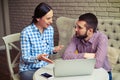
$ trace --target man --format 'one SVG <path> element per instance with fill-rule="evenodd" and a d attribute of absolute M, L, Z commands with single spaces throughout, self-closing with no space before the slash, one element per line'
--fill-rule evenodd
<path fill-rule="evenodd" d="M 97 30 L 97 26 L 98 22 L 97 18 L 94 14 L 90 13 L 86 13 L 82 15 L 81 15 L 76 23 L 75 30 L 76 33 L 75 34 L 72 38 L 71 41 L 67 47 L 63 55 L 63 59 L 84 59 L 95 58 L 96 60 L 95 68 L 99 68 L 103 67 L 104 69 L 108 71 L 109 76 L 109 80 L 112 80 L 111 69 L 110 65 L 108 61 L 107 53 L 108 39 L 106 35 L 98 31 Z M 78 52 L 76 55 L 76 51 Z"/>

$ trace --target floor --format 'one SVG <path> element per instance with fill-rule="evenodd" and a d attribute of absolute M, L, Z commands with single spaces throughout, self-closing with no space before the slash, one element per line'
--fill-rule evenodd
<path fill-rule="evenodd" d="M 6 53 L 5 50 L 0 50 L 0 80 L 10 80 L 10 77 L 7 63 Z M 12 53 L 17 53 L 16 52 L 15 50 L 11 50 Z M 15 55 L 16 54 L 13 54 L 11 57 L 13 58 Z"/>

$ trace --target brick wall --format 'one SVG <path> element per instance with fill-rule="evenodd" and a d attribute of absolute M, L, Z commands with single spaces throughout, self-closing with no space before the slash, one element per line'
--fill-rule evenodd
<path fill-rule="evenodd" d="M 19 32 L 27 25 L 31 22 L 34 9 L 39 3 L 44 1 L 45 2 L 52 6 L 52 7 L 54 10 L 54 21 L 53 25 L 55 29 L 55 45 L 57 45 L 58 41 L 58 33 L 57 28 L 55 24 L 56 19 L 61 16 L 71 17 L 72 18 L 76 18 L 81 14 L 88 12 L 93 12 L 91 13 L 97 14 L 95 15 L 99 18 L 105 18 L 120 19 L 120 0 L 9 0 L 9 5 L 10 17 L 10 21 L 11 31 L 12 33 Z"/>

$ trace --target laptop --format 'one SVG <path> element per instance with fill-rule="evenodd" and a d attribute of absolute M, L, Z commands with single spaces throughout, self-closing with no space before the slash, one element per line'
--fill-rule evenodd
<path fill-rule="evenodd" d="M 95 59 L 77 59 L 69 60 L 65 60 L 59 59 L 61 60 L 55 60 L 55 64 L 53 70 L 54 76 L 57 77 L 73 76 L 88 75 L 92 74 L 92 73 L 94 69 L 95 63 Z"/>

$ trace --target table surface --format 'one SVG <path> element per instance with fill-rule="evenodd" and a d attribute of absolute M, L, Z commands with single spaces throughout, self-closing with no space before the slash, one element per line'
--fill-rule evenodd
<path fill-rule="evenodd" d="M 77 76 L 63 77 L 54 77 L 54 75 L 53 74 L 53 70 L 54 64 L 51 64 L 47 65 L 47 66 L 37 70 L 34 74 L 33 76 L 33 80 L 47 80 L 49 79 L 45 79 L 47 78 L 41 76 L 41 74 L 46 72 L 52 75 L 53 75 L 53 77 L 54 78 L 48 80 L 110 80 L 109 79 L 107 71 L 102 68 L 98 69 L 94 69 L 93 73 L 91 75 L 81 76 Z"/>

